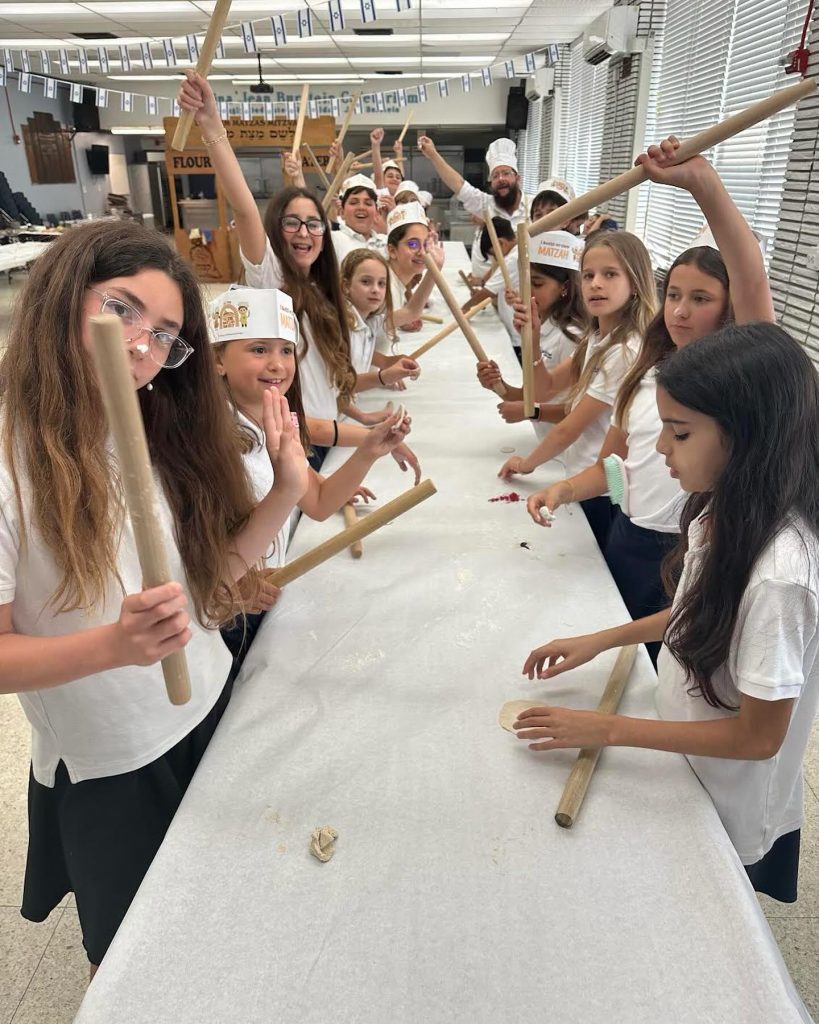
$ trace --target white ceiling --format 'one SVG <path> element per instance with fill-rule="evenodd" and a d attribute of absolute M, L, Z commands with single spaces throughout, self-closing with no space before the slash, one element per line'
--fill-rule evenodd
<path fill-rule="evenodd" d="M 393 29 L 393 36 L 361 36 L 353 32 L 363 27 L 358 0 L 343 0 L 346 30 L 331 36 L 327 28 L 327 4 L 322 0 L 234 0 L 225 35 L 225 59 L 215 61 L 211 77 L 225 76 L 222 80 L 255 77 L 256 57 L 244 51 L 238 22 L 253 21 L 266 78 L 276 82 L 306 80 L 407 82 L 448 77 L 482 68 L 552 44 L 572 42 L 597 15 L 612 6 L 612 0 L 414 0 L 412 10 L 397 13 L 395 0 L 375 0 L 379 19 L 365 28 Z M 160 40 L 175 38 L 180 68 L 188 63 L 184 37 L 189 33 L 204 35 L 214 4 L 211 0 L 93 0 L 89 2 L 39 2 L 0 2 L 0 46 L 30 49 L 33 71 L 39 70 L 37 49 L 68 47 L 72 79 L 83 80 L 70 48 L 81 45 L 89 49 L 89 81 L 104 81 L 92 51 L 99 41 L 81 39 L 81 33 L 109 32 L 118 38 L 102 41 L 109 52 L 110 78 L 123 82 L 117 46 L 129 44 L 132 66 L 128 81 L 176 77 L 165 64 Z M 313 11 L 315 36 L 302 40 L 296 35 L 295 10 L 307 7 Z M 287 47 L 275 49 L 268 18 L 272 14 L 284 14 L 288 37 Z M 154 69 L 148 71 L 142 67 L 137 42 L 153 40 Z M 381 70 L 401 71 L 401 75 L 379 76 Z"/>

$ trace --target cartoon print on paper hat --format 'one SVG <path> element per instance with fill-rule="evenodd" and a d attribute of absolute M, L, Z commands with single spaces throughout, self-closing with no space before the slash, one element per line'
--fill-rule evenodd
<path fill-rule="evenodd" d="M 518 169 L 516 144 L 510 138 L 501 138 L 494 141 L 487 150 L 486 159 L 490 174 L 498 167 L 503 166 L 509 167 L 517 173 Z"/>
<path fill-rule="evenodd" d="M 576 197 L 576 193 L 572 186 L 564 180 L 554 177 L 542 182 L 538 185 L 536 195 L 539 195 L 544 192 L 550 192 L 555 194 L 561 198 L 566 202 L 573 201 Z"/>
<path fill-rule="evenodd" d="M 210 339 L 212 343 L 220 343 L 233 340 L 275 338 L 294 343 L 298 341 L 299 331 L 290 296 L 278 289 L 260 289 L 235 286 L 211 302 L 209 307 Z"/>
<path fill-rule="evenodd" d="M 390 234 L 394 230 L 402 225 L 416 223 L 428 226 L 428 219 L 421 204 L 413 201 L 395 207 L 389 214 L 387 218 L 387 233 Z"/>
<path fill-rule="evenodd" d="M 343 196 L 352 189 L 365 188 L 376 194 L 376 185 L 373 179 L 363 174 L 356 174 L 344 181 L 341 189 Z"/>
<path fill-rule="evenodd" d="M 584 244 L 583 240 L 566 231 L 559 230 L 543 232 L 532 237 L 529 244 L 530 264 L 543 264 L 576 271 L 580 270 Z"/>

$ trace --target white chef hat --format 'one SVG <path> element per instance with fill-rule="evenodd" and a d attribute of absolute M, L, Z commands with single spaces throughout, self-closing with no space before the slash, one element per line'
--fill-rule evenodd
<path fill-rule="evenodd" d="M 382 165 L 382 171 L 385 172 L 390 169 L 397 170 L 401 174 L 403 179 L 403 170 L 401 166 L 397 161 L 391 159 L 386 161 Z"/>
<path fill-rule="evenodd" d="M 298 325 L 290 296 L 278 289 L 263 289 L 234 286 L 209 303 L 209 319 L 210 339 L 213 344 L 236 340 L 274 338 L 294 343 L 298 342 Z"/>
<path fill-rule="evenodd" d="M 584 244 L 582 239 L 565 231 L 557 230 L 542 232 L 531 237 L 529 244 L 529 258 L 531 264 L 543 264 L 576 271 L 580 270 Z"/>
<path fill-rule="evenodd" d="M 391 234 L 395 229 L 401 226 L 416 223 L 428 226 L 428 219 L 421 204 L 413 201 L 395 207 L 389 214 L 387 218 L 387 235 Z"/>
<path fill-rule="evenodd" d="M 416 182 L 409 179 L 404 179 L 397 188 L 396 195 L 401 193 L 408 192 L 412 193 L 419 202 L 420 200 L 420 189 Z"/>
<path fill-rule="evenodd" d="M 377 194 L 377 189 L 374 180 L 370 177 L 363 174 L 357 174 L 344 180 L 341 191 L 343 196 L 352 189 L 365 188 Z"/>
<path fill-rule="evenodd" d="M 695 237 L 685 249 L 704 246 L 712 248 L 719 251 L 719 247 L 708 224 L 704 223 Z M 764 255 L 765 252 L 765 242 L 755 233 L 756 239 Z"/>
<path fill-rule="evenodd" d="M 552 177 L 540 183 L 537 188 L 536 196 L 544 192 L 550 192 L 556 194 L 566 202 L 576 199 L 576 194 L 574 189 L 569 183 L 562 179 Z"/>
<path fill-rule="evenodd" d="M 517 173 L 518 169 L 516 144 L 512 140 L 507 138 L 501 138 L 494 141 L 489 147 L 486 154 L 486 160 L 490 174 L 498 167 L 503 166 L 508 166 Z"/>

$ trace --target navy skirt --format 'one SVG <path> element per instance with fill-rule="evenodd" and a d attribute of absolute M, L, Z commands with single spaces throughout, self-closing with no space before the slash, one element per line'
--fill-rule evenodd
<path fill-rule="evenodd" d="M 801 830 L 796 830 L 780 837 L 761 860 L 745 868 L 754 890 L 783 903 L 794 903 L 797 899 L 797 890 L 800 850 Z"/>

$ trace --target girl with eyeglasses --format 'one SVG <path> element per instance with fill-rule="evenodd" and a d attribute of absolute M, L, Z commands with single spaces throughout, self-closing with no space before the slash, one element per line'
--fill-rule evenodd
<path fill-rule="evenodd" d="M 349 403 L 355 389 L 356 374 L 351 361 L 349 327 L 334 246 L 329 238 L 330 226 L 324 210 L 312 191 L 295 185 L 280 190 L 269 202 L 263 220 L 224 129 L 212 89 L 203 77 L 188 69 L 177 98 L 183 110 L 192 112 L 234 215 L 247 286 L 268 289 L 278 288 L 290 295 L 301 327 L 299 361 L 308 432 L 313 450 L 309 464 L 318 471 L 330 446 L 340 445 L 356 447 L 366 440 L 366 427 L 338 420 L 339 408 Z M 410 464 L 420 480 L 420 468 L 413 452 L 404 444 L 391 453 L 404 471 Z"/>
<path fill-rule="evenodd" d="M 416 289 L 424 295 L 424 303 L 432 292 L 433 281 L 425 267 L 424 258 L 425 252 L 430 252 L 439 268 L 443 268 L 444 258 L 443 248 L 430 230 L 428 220 L 421 204 L 417 202 L 410 202 L 397 207 L 389 215 L 387 221 L 388 233 L 387 244 L 390 272 L 390 284 L 393 310 L 398 311 L 406 309 Z M 394 326 L 406 331 L 419 331 L 423 324 L 419 318 L 394 317 Z"/>
<path fill-rule="evenodd" d="M 263 418 L 275 483 L 257 499 L 242 463 L 235 425 L 220 388 L 198 284 L 189 265 L 156 233 L 130 222 L 98 222 L 77 227 L 52 244 L 34 264 L 20 298 L 0 368 L 0 692 L 17 693 L 32 727 L 32 759 L 29 789 L 29 846 L 21 914 L 31 921 L 43 921 L 70 890 L 74 892 L 91 969 L 101 961 L 169 825 L 230 696 L 231 659 L 217 628 L 243 608 L 236 584 L 265 553 L 307 488 L 307 469 L 284 396 L 267 392 Z M 157 520 L 166 544 L 173 582 L 144 590 L 131 522 L 123 507 L 122 486 L 90 353 L 90 318 L 103 311 L 121 318 L 157 483 Z M 193 686 L 189 703 L 173 707 L 166 696 L 160 659 L 184 647 Z M 254 574 L 245 583 L 254 597 Z"/>

